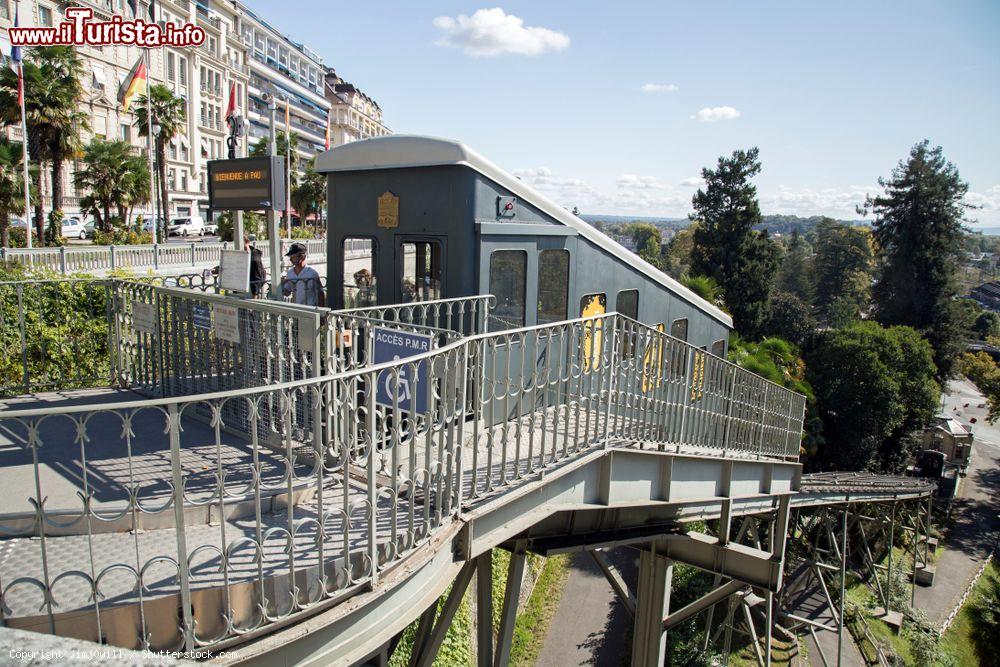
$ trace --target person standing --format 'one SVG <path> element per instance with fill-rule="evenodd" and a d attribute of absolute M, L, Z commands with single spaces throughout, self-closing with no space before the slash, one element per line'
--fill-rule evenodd
<path fill-rule="evenodd" d="M 252 296 L 255 298 L 259 297 L 266 284 L 267 277 L 262 257 L 262 251 L 255 246 L 252 242 L 249 235 L 244 236 L 244 250 L 250 253 L 250 262 L 249 279 Z"/>
<path fill-rule="evenodd" d="M 287 296 L 291 295 L 293 303 L 312 306 L 323 306 L 325 302 L 319 275 L 315 269 L 307 265 L 307 247 L 301 243 L 292 243 L 285 255 L 291 261 L 292 265 L 285 274 L 283 288 L 283 294 Z"/>

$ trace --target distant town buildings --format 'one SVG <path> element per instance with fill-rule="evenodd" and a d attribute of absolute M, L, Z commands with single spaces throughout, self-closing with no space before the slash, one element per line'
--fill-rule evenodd
<path fill-rule="evenodd" d="M 359 89 L 336 74 L 335 70 L 328 68 L 325 77 L 325 95 L 331 106 L 330 120 L 331 124 L 331 145 L 341 145 L 360 140 L 391 134 L 390 130 L 383 124 L 381 107 L 371 98 Z"/>
<path fill-rule="evenodd" d="M 329 123 L 331 147 L 390 132 L 382 122 L 382 110 L 374 100 L 335 74 L 313 50 L 283 34 L 241 2 L 230 0 L 157 0 L 157 19 L 163 22 L 194 23 L 206 29 L 207 41 L 198 48 L 163 48 L 150 50 L 151 83 L 166 85 L 187 101 L 187 126 L 167 147 L 167 185 L 170 208 L 166 217 L 208 214 L 206 162 L 227 156 L 225 115 L 232 83 L 236 84 L 237 109 L 249 123 L 241 152 L 269 133 L 270 113 L 263 95 L 272 94 L 279 99 L 275 122 L 279 133 L 285 130 L 285 98 L 289 101 L 290 130 L 299 136 L 295 169 L 299 170 L 325 147 Z M 84 62 L 84 99 L 81 106 L 90 126 L 81 132 L 84 143 L 96 136 L 127 141 L 145 155 L 147 139 L 135 129 L 133 113 L 123 113 L 117 99 L 118 88 L 142 53 L 137 46 L 77 47 Z M 52 26 L 62 21 L 68 3 L 51 0 L 21 2 L 20 25 Z M 73 4 L 93 8 L 96 20 L 109 20 L 115 14 L 131 18 L 131 10 L 126 0 L 74 0 Z M 13 24 L 15 0 L 0 0 L 0 46 L 5 64 L 10 58 L 10 43 L 6 40 L 6 28 Z M 69 214 L 78 213 L 82 193 L 75 192 L 72 175 L 78 164 L 69 161 L 64 176 L 64 210 Z M 41 186 L 45 208 L 51 207 L 51 182 L 46 172 Z M 140 18 L 149 16 L 149 0 L 137 0 Z M 9 139 L 21 141 L 20 127 L 8 127 Z"/>

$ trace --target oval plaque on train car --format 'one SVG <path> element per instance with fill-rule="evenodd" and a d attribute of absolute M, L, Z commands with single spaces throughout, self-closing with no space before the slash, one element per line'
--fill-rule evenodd
<path fill-rule="evenodd" d="M 378 205 L 377 226 L 381 228 L 394 228 L 398 227 L 399 221 L 399 197 L 394 194 L 390 191 L 387 191 L 378 197 Z"/>

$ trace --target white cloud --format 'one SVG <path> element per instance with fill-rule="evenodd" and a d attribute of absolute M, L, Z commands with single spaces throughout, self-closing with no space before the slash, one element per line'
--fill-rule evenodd
<path fill-rule="evenodd" d="M 1000 185 L 995 185 L 983 192 L 969 192 L 965 199 L 966 203 L 979 207 L 979 210 L 971 212 L 971 217 L 975 217 L 976 213 L 1000 210 Z"/>
<path fill-rule="evenodd" d="M 762 191 L 760 195 L 761 210 L 766 214 L 788 214 L 804 216 L 825 215 L 841 219 L 858 219 L 856 207 L 864 202 L 867 194 L 876 192 L 874 187 L 853 185 L 844 187 L 815 189 L 806 188 L 800 189 L 791 189 L 780 185 L 776 191 Z"/>
<path fill-rule="evenodd" d="M 642 93 L 667 93 L 676 92 L 680 89 L 677 85 L 673 84 L 647 83 L 642 85 L 640 89 Z"/>
<path fill-rule="evenodd" d="M 655 176 L 643 176 L 632 174 L 623 174 L 616 179 L 616 183 L 619 188 L 632 189 L 661 189 L 665 187 Z"/>
<path fill-rule="evenodd" d="M 679 184 L 683 187 L 693 188 L 696 187 L 700 187 L 704 185 L 704 179 L 698 175 L 694 177 L 689 177 L 681 180 Z"/>
<path fill-rule="evenodd" d="M 732 120 L 741 116 L 741 113 L 736 109 L 730 106 L 723 106 L 719 107 L 707 107 L 700 110 L 690 118 L 696 120 L 703 122 L 714 122 L 722 120 Z"/>
<path fill-rule="evenodd" d="M 570 38 L 564 33 L 542 27 L 526 26 L 520 17 L 508 14 L 500 7 L 489 9 L 480 9 L 470 16 L 461 14 L 456 17 L 440 16 L 434 19 L 434 26 L 442 33 L 437 45 L 461 49 L 465 54 L 475 57 L 490 57 L 505 54 L 535 56 L 546 52 L 566 50 L 570 43 Z"/>

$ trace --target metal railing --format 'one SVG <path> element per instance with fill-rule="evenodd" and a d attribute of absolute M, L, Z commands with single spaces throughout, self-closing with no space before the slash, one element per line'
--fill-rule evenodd
<path fill-rule="evenodd" d="M 0 260 L 14 262 L 33 269 L 60 273 L 64 275 L 92 271 L 108 271 L 126 269 L 151 269 L 219 264 L 222 249 L 232 249 L 232 243 L 180 243 L 141 245 L 107 246 L 64 246 L 56 248 L 0 248 Z M 282 239 L 282 254 L 291 242 L 306 243 L 310 259 L 326 258 L 326 240 L 316 239 L 290 241 Z M 269 245 L 261 241 L 258 245 L 266 260 L 270 255 Z"/>
<path fill-rule="evenodd" d="M 476 295 L 467 297 L 459 297 L 426 301 L 418 301 L 402 304 L 348 308 L 336 311 L 343 314 L 405 324 L 412 324 L 456 331 L 466 334 L 483 333 L 487 331 L 490 309 L 495 305 L 496 299 L 491 295 Z"/>
<path fill-rule="evenodd" d="M 0 561 L 0 595 L 4 624 L 144 649 L 221 649 L 338 603 L 353 593 L 373 588 L 389 571 L 467 508 L 595 449 L 620 445 L 762 457 L 797 458 L 804 398 L 684 342 L 616 314 L 460 338 L 431 351 L 377 365 L 368 363 L 333 374 L 205 394 L 98 405 L 57 405 L 0 412 L 0 433 L 17 457 L 27 498 L 10 498 L 0 525 L 5 560 Z M 355 328 L 370 321 L 340 312 L 339 321 Z"/>

